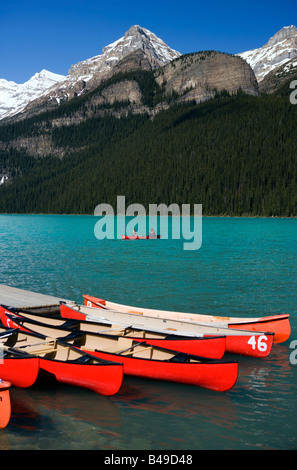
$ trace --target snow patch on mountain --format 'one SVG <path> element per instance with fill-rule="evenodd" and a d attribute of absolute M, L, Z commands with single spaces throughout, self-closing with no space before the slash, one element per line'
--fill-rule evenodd
<path fill-rule="evenodd" d="M 64 76 L 50 72 L 45 69 L 38 73 L 37 73 L 26 82 L 22 84 L 18 84 L 12 81 L 8 81 L 4 79 L 0 79 L 0 119 L 4 119 L 20 112 L 26 107 L 29 102 L 39 97 L 62 80 Z"/>
<path fill-rule="evenodd" d="M 272 71 L 280 67 L 297 56 L 297 30 L 296 26 L 292 25 L 283 28 L 276 33 L 265 45 L 257 49 L 255 49 L 238 54 L 241 57 L 247 61 L 254 71 L 254 72 L 259 83 L 265 76 Z"/>
<path fill-rule="evenodd" d="M 1 176 L 0 174 L 0 186 L 4 184 L 8 179 L 8 176 L 7 175 L 3 175 Z"/>

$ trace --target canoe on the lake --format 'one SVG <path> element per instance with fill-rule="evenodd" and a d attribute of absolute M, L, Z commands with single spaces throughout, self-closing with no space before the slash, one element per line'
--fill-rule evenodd
<path fill-rule="evenodd" d="M 60 341 L 58 334 L 54 338 L 39 331 L 28 330 L 12 322 L 14 330 L 10 330 L 10 334 L 6 336 L 3 342 L 3 348 L 9 347 L 12 351 L 21 352 L 39 358 L 39 372 L 45 372 L 55 377 L 58 382 L 62 382 L 70 385 L 84 387 L 103 395 L 113 395 L 117 393 L 122 385 L 123 375 L 123 367 L 121 363 L 99 358 L 86 353 L 66 342 Z M 22 372 L 25 376 L 27 372 L 24 367 Z"/>
<path fill-rule="evenodd" d="M 202 334 L 205 336 L 216 336 L 220 335 L 226 337 L 226 352 L 255 357 L 266 357 L 271 351 L 273 340 L 273 333 L 255 332 L 233 329 L 226 327 L 218 327 L 211 324 L 202 324 L 191 322 L 185 322 L 160 318 L 121 312 L 116 312 L 112 310 L 107 310 L 79 305 L 68 304 L 60 302 L 60 308 L 61 316 L 65 318 L 69 318 L 89 321 L 106 322 L 113 324 L 120 324 L 127 327 L 132 327 L 136 329 L 148 330 L 193 337 Z"/>
<path fill-rule="evenodd" d="M 22 331 L 45 338 L 50 338 L 72 346 L 71 350 L 83 351 L 101 360 L 121 362 L 123 366 L 124 374 L 150 379 L 169 381 L 197 386 L 212 390 L 223 392 L 229 390 L 235 385 L 238 375 L 238 361 L 229 361 L 204 358 L 153 346 L 144 342 L 139 342 L 131 338 L 97 334 L 60 328 L 48 325 L 44 323 L 23 318 L 18 315 L 9 315 L 6 309 L 6 315 L 10 320 L 10 326 L 17 328 L 17 332 Z"/>
<path fill-rule="evenodd" d="M 60 318 L 55 317 L 51 314 L 41 314 L 22 309 L 14 308 L 7 311 L 22 318 L 45 323 L 48 325 L 71 330 L 88 332 L 96 334 L 108 334 L 110 335 L 131 338 L 139 342 L 144 342 L 163 348 L 207 358 L 216 359 L 221 359 L 225 353 L 226 347 L 226 340 L 225 336 L 205 336 L 201 334 L 194 337 L 185 336 L 167 333 L 163 333 L 132 328 L 106 322 L 91 322 L 84 320 L 80 320 Z M 0 318 L 3 324 L 10 328 L 10 318 L 5 315 L 5 308 L 0 309 Z M 65 305 L 65 309 L 69 308 Z"/>
<path fill-rule="evenodd" d="M 30 387 L 36 382 L 39 372 L 39 358 L 28 354 L 22 351 L 17 351 L 10 347 L 12 340 L 12 336 L 14 337 L 16 333 L 14 329 L 8 329 L 0 327 L 0 376 L 3 380 L 8 381 L 14 386 L 22 388 Z"/>
<path fill-rule="evenodd" d="M 160 239 L 161 237 L 161 235 L 157 235 L 141 236 L 135 236 L 121 235 L 121 239 L 124 240 L 139 240 L 156 239 Z"/>
<path fill-rule="evenodd" d="M 285 341 L 290 337 L 291 331 L 289 318 L 290 314 L 283 314 L 253 318 L 227 317 L 188 313 L 153 309 L 130 306 L 108 301 L 94 296 L 84 295 L 84 299 L 85 305 L 123 312 L 156 317 L 193 322 L 204 322 L 235 329 L 243 329 L 253 331 L 262 331 L 274 333 L 274 343 L 280 343 Z"/>

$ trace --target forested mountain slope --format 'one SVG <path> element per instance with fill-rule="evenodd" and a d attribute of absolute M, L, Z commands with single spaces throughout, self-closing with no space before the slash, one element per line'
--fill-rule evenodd
<path fill-rule="evenodd" d="M 96 205 L 105 202 L 112 204 L 116 208 L 116 195 L 126 195 L 126 205 L 135 202 L 143 204 L 147 207 L 151 203 L 178 203 L 203 204 L 203 215 L 297 216 L 297 137 L 296 133 L 297 107 L 291 104 L 284 87 L 282 92 L 260 96 L 250 96 L 240 92 L 231 96 L 226 93 L 221 93 L 205 103 L 197 104 L 190 102 L 171 106 L 167 109 L 159 112 L 152 120 L 147 113 L 131 114 L 122 117 L 98 115 L 64 126 L 57 126 L 52 129 L 52 140 L 58 148 L 66 150 L 63 158 L 52 156 L 41 158 L 29 156 L 24 152 L 11 148 L 0 153 L 0 168 L 13 172 L 12 183 L 0 186 L 0 212 L 17 213 L 75 213 L 92 214 Z M 20 122 L 12 130 L 16 133 L 43 133 L 41 124 L 33 120 L 28 124 Z M 0 131 L 1 140 L 5 142 L 5 133 L 13 131 L 3 127 Z M 70 145 L 71 153 L 66 151 Z M 16 128 L 23 125 L 22 130 Z"/>

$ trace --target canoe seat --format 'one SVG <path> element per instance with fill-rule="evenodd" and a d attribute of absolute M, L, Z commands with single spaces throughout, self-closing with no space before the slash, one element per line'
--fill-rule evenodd
<path fill-rule="evenodd" d="M 79 327 L 79 321 L 74 319 L 67 319 L 61 326 L 61 328 L 72 328 Z"/>
<path fill-rule="evenodd" d="M 76 359 L 72 361 L 70 361 L 76 364 L 86 364 L 90 362 L 91 360 L 90 356 L 86 355 L 83 355 L 81 356 Z"/>
<path fill-rule="evenodd" d="M 153 355 L 154 350 L 152 346 L 148 345 L 142 348 L 135 349 L 132 354 L 134 358 L 139 357 L 145 359 L 151 359 Z M 139 345 L 145 344 L 143 343 L 139 343 Z"/>
<path fill-rule="evenodd" d="M 133 340 L 129 338 L 121 337 L 119 337 L 117 341 L 117 349 L 116 354 L 120 354 L 129 350 L 133 345 Z"/>
<path fill-rule="evenodd" d="M 77 330 L 73 330 L 66 336 L 58 338 L 60 339 L 60 340 L 68 342 L 70 340 L 77 340 L 83 338 L 85 336 L 85 332 L 84 332 Z"/>
<path fill-rule="evenodd" d="M 190 362 L 190 359 L 188 354 L 183 353 L 179 352 L 170 359 L 169 358 L 169 362 L 176 362 L 183 363 Z"/>

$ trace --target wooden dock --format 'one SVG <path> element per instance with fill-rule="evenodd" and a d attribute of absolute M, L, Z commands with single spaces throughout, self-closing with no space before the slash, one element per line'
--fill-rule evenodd
<path fill-rule="evenodd" d="M 59 305 L 59 301 L 73 302 L 66 299 L 56 297 L 21 289 L 0 284 L 0 304 L 4 305 L 8 307 L 25 308 L 40 309 L 47 308 L 50 310 L 58 309 Z"/>

